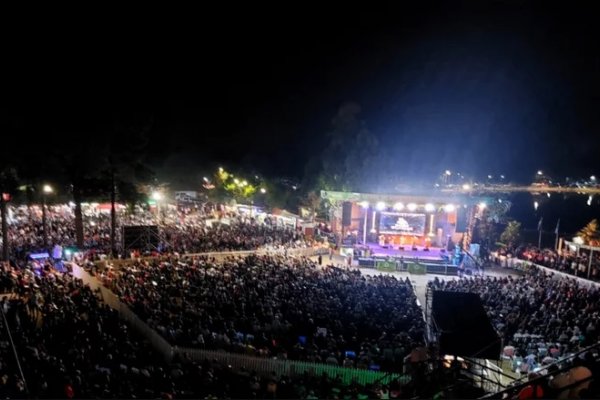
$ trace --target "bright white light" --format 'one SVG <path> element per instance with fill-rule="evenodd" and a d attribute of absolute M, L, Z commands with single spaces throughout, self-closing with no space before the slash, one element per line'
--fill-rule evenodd
<path fill-rule="evenodd" d="M 539 170 L 537 171 L 537 175 L 543 175 L 543 171 Z"/>
<path fill-rule="evenodd" d="M 481 210 L 485 209 L 487 206 L 488 205 L 484 202 L 480 202 L 482 203 L 478 203 L 480 204 L 478 205 Z"/>
<path fill-rule="evenodd" d="M 222 172 L 224 171 L 222 167 L 219 167 L 219 171 Z"/>
<path fill-rule="evenodd" d="M 549 193 L 547 193 L 547 197 L 550 198 L 551 196 L 551 194 Z"/>
<path fill-rule="evenodd" d="M 411 211 L 415 211 L 417 208 L 417 204 L 413 203 L 409 203 L 407 206 L 408 210 Z"/>
<path fill-rule="evenodd" d="M 580 245 L 584 244 L 584 239 L 579 236 L 573 238 L 573 242 Z"/>
<path fill-rule="evenodd" d="M 297 186 L 292 186 L 293 191 L 294 190 L 297 190 Z"/>
<path fill-rule="evenodd" d="M 263 195 L 264 194 L 268 191 L 264 188 L 261 188 L 260 191 Z"/>
<path fill-rule="evenodd" d="M 536 200 L 534 203 L 534 209 L 537 210 L 539 206 L 539 204 Z"/>
<path fill-rule="evenodd" d="M 239 179 L 235 178 L 234 181 L 235 184 L 240 184 L 240 183 Z"/>
<path fill-rule="evenodd" d="M 152 199 L 156 201 L 158 201 L 162 200 L 163 196 L 161 192 L 155 191 L 152 194 Z"/>
<path fill-rule="evenodd" d="M 505 176 L 504 175 L 500 175 L 501 180 L 502 179 L 505 179 Z"/>
<path fill-rule="evenodd" d="M 248 184 L 248 183 L 245 179 L 242 183 L 242 186 L 247 186 Z"/>
<path fill-rule="evenodd" d="M 448 177 L 449 176 L 451 175 L 451 171 L 450 170 L 446 170 L 445 173 Z"/>
<path fill-rule="evenodd" d="M 595 175 L 592 175 L 590 178 L 591 181 L 596 181 L 596 179 Z"/>
<path fill-rule="evenodd" d="M 66 249 L 65 252 L 65 254 L 67 257 L 71 255 L 72 254 L 72 250 L 68 249 Z"/>
<path fill-rule="evenodd" d="M 43 192 L 47 194 L 53 193 L 53 189 L 50 185 L 46 184 L 43 187 Z"/>
<path fill-rule="evenodd" d="M 428 212 L 433 212 L 435 210 L 435 206 L 433 204 L 429 203 L 425 205 L 425 210 Z"/>
<path fill-rule="evenodd" d="M 462 186 L 463 190 L 470 190 L 471 188 L 472 187 L 468 184 L 463 184 Z"/>
<path fill-rule="evenodd" d="M 591 206 L 592 205 L 593 195 L 591 195 L 588 197 L 587 204 L 589 206 Z"/>
<path fill-rule="evenodd" d="M 498 202 L 501 203 L 504 201 L 502 199 L 498 199 Z"/>
<path fill-rule="evenodd" d="M 402 211 L 404 208 L 404 204 L 400 202 L 394 204 L 393 208 L 398 211 Z"/>
<path fill-rule="evenodd" d="M 365 201 L 363 201 L 358 204 L 364 209 L 370 208 L 369 207 L 369 202 Z"/>
<path fill-rule="evenodd" d="M 455 211 L 455 206 L 452 204 L 448 204 L 444 206 L 444 210 L 449 213 Z"/>
<path fill-rule="evenodd" d="M 377 202 L 376 207 L 377 210 L 380 211 L 384 210 L 386 208 L 386 204 L 385 203 L 380 201 L 381 202 Z"/>
<path fill-rule="evenodd" d="M 207 182 L 209 181 L 207 177 L 203 177 L 203 179 L 206 183 Z"/>
<path fill-rule="evenodd" d="M 491 175 L 486 176 L 489 178 L 487 179 L 491 179 L 494 177 Z"/>
<path fill-rule="evenodd" d="M 67 204 L 69 204 L 69 207 L 73 208 L 77 205 L 73 202 L 71 201 Z"/>

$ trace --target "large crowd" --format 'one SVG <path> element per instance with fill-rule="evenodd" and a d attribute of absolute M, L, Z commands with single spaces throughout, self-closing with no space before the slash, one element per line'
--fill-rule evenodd
<path fill-rule="evenodd" d="M 122 249 L 122 226 L 158 225 L 159 229 L 158 247 L 137 249 L 142 252 L 153 253 L 194 253 L 212 251 L 252 250 L 264 246 L 276 246 L 297 247 L 306 245 L 303 237 L 296 230 L 278 225 L 268 218 L 259 223 L 256 219 L 244 217 L 234 212 L 221 211 L 221 206 L 203 206 L 194 208 L 165 210 L 160 215 L 138 207 L 134 210 L 120 209 L 117 216 L 117 225 L 115 231 L 115 248 L 122 257 L 129 257 L 129 250 Z M 76 247 L 75 215 L 72 207 L 65 205 L 47 207 L 46 217 L 47 242 L 44 246 L 43 221 L 41 208 L 36 206 L 11 208 L 8 230 L 8 236 L 13 260 L 25 260 L 29 254 L 50 251 L 57 245 L 63 248 Z M 90 211 L 83 214 L 84 246 L 79 250 L 89 257 L 96 257 L 111 253 L 111 219 L 108 213 L 96 211 Z"/>
<path fill-rule="evenodd" d="M 573 275 L 596 281 L 600 281 L 600 254 L 597 252 L 593 253 L 590 261 L 590 251 L 584 250 L 579 252 L 573 251 L 567 247 L 559 252 L 553 249 L 540 249 L 536 247 L 529 246 L 518 249 L 517 255 L 521 259 L 530 261 L 536 264 L 540 265 L 566 273 Z"/>
<path fill-rule="evenodd" d="M 559 279 L 539 269 L 533 268 L 520 277 L 477 277 L 446 281 L 435 279 L 428 284 L 437 290 L 473 292 L 479 294 L 486 308 L 491 321 L 507 345 L 513 347 L 515 355 L 524 359 L 532 370 L 540 365 L 545 360 L 549 362 L 598 341 L 600 333 L 596 326 L 599 320 L 600 310 L 600 290 L 578 284 L 575 280 L 566 278 Z"/>
<path fill-rule="evenodd" d="M 320 268 L 306 258 L 293 259 L 277 256 L 251 256 L 244 258 L 233 258 L 217 263 L 205 258 L 177 259 L 166 261 L 143 261 L 117 271 L 110 270 L 101 274 L 102 281 L 127 304 L 171 343 L 182 346 L 218 349 L 260 356 L 303 360 L 351 367 L 388 369 L 402 364 L 402 360 L 423 337 L 424 321 L 410 282 L 390 276 L 363 276 L 359 271 L 330 267 Z"/>
<path fill-rule="evenodd" d="M 119 319 L 117 313 L 101 303 L 95 292 L 67 273 L 59 273 L 47 263 L 42 270 L 16 269 L 3 264 L 0 271 L 1 306 L 12 335 L 9 337 L 4 318 L 0 319 L 0 397 L 5 398 L 226 398 L 300 398 L 313 400 L 319 398 L 354 398 L 381 397 L 382 392 L 387 398 L 400 397 L 400 384 L 362 386 L 355 383 L 345 384 L 337 377 L 324 375 L 318 376 L 307 374 L 292 377 L 275 375 L 261 376 L 250 370 L 234 370 L 213 360 L 194 362 L 187 360 L 176 360 L 168 364 L 163 360 L 129 327 Z"/>

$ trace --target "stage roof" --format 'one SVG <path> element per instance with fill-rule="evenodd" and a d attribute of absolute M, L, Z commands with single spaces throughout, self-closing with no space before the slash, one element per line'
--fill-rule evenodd
<path fill-rule="evenodd" d="M 474 195 L 470 193 L 449 195 L 432 190 L 428 193 L 424 193 L 423 191 L 419 191 L 391 194 L 365 193 L 330 191 L 321 191 L 321 198 L 336 202 L 342 202 L 346 201 L 355 202 L 360 202 L 365 201 L 374 204 L 380 201 L 391 204 L 396 202 L 433 203 L 448 203 L 474 205 L 483 201 L 492 202 L 494 199 L 490 197 Z"/>

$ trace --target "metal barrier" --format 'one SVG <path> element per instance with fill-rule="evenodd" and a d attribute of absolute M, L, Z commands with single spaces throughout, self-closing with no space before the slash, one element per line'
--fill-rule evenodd
<path fill-rule="evenodd" d="M 316 376 L 322 375 L 324 373 L 331 377 L 339 377 L 346 385 L 354 381 L 363 385 L 372 383 L 376 381 L 386 384 L 393 380 L 399 379 L 401 383 L 407 383 L 410 378 L 404 375 L 384 373 L 379 371 L 363 370 L 348 368 L 337 366 L 317 363 L 256 357 L 240 354 L 231 353 L 220 351 L 207 350 L 192 348 L 184 348 L 174 347 L 174 354 L 179 355 L 183 359 L 198 361 L 206 360 L 215 360 L 220 363 L 230 366 L 235 369 L 244 367 L 248 370 L 253 370 L 260 374 L 269 374 L 274 372 L 278 375 L 296 376 L 306 373 Z"/>

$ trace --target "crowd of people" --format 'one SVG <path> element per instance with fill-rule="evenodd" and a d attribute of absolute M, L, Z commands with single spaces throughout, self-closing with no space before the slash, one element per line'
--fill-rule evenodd
<path fill-rule="evenodd" d="M 537 268 L 531 268 L 521 277 L 476 277 L 445 281 L 436 278 L 428 284 L 431 288 L 438 290 L 472 292 L 480 295 L 492 323 L 500 334 L 506 346 L 505 353 L 514 361 L 515 369 L 524 373 L 534 370 L 544 364 L 552 363 L 589 345 L 597 342 L 600 336 L 600 331 L 597 327 L 600 316 L 600 290 L 579 284 L 573 279 L 552 276 Z"/>
<path fill-rule="evenodd" d="M 47 263 L 41 271 L 13 268 L 3 263 L 0 270 L 0 304 L 8 325 L 0 318 L 0 397 L 5 398 L 216 398 L 297 398 L 307 399 L 328 398 L 364 398 L 381 397 L 382 392 L 388 399 L 401 396 L 399 384 L 362 386 L 355 383 L 345 384 L 338 377 L 306 374 L 292 377 L 275 375 L 261 376 L 250 370 L 234 370 L 213 360 L 194 362 L 187 360 L 175 360 L 169 364 L 164 361 L 133 331 L 119 318 L 117 313 L 102 304 L 95 292 L 67 273 L 60 273 Z"/>
<path fill-rule="evenodd" d="M 520 259 L 527 260 L 540 265 L 566 273 L 577 276 L 596 281 L 600 281 L 600 254 L 596 253 L 592 253 L 592 258 L 590 261 L 590 252 L 587 250 L 580 251 L 579 254 L 575 251 L 566 248 L 559 252 L 553 249 L 540 249 L 536 247 L 528 246 L 519 249 L 517 254 Z"/>
<path fill-rule="evenodd" d="M 100 274 L 101 280 L 143 319 L 174 345 L 224 350 L 252 355 L 318 362 L 349 367 L 391 369 L 402 364 L 403 360 L 416 344 L 423 340 L 424 322 L 410 282 L 390 276 L 363 276 L 359 271 L 343 269 L 331 266 L 320 268 L 309 259 L 254 255 L 243 258 L 231 258 L 218 263 L 205 258 L 181 258 L 164 261 L 141 261 L 117 270 L 108 270 Z"/>
<path fill-rule="evenodd" d="M 304 238 L 296 230 L 276 225 L 268 218 L 260 224 L 256 219 L 244 217 L 234 212 L 221 210 L 220 206 L 203 206 L 193 208 L 177 209 L 173 208 L 161 212 L 160 216 L 148 210 L 138 207 L 134 210 L 119 209 L 115 234 L 115 246 L 118 253 L 125 258 L 129 256 L 122 247 L 122 226 L 159 225 L 158 247 L 150 249 L 138 249 L 144 252 L 161 252 L 193 253 L 210 251 L 241 250 L 249 250 L 268 245 L 275 246 L 297 247 L 306 245 Z M 46 216 L 46 244 L 44 244 L 44 226 L 41 208 L 36 206 L 11 208 L 8 230 L 8 235 L 12 257 L 16 260 L 26 259 L 28 254 L 51 250 L 56 245 L 63 247 L 76 247 L 76 236 L 75 217 L 73 207 L 66 205 L 47 207 Z M 84 246 L 80 250 L 90 257 L 97 257 L 111 253 L 111 221 L 110 214 L 96 211 L 83 212 Z"/>

